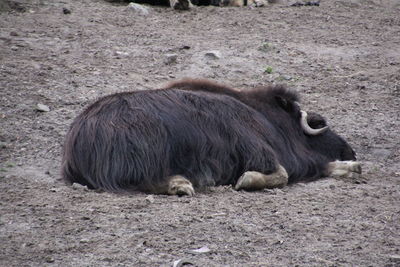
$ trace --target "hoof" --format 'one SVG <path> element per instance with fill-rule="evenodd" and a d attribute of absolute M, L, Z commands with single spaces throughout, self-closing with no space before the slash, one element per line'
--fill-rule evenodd
<path fill-rule="evenodd" d="M 329 163 L 329 176 L 343 178 L 360 178 L 360 176 L 362 172 L 361 164 L 359 162 L 353 161 L 337 161 Z"/>
<path fill-rule="evenodd" d="M 192 196 L 195 194 L 193 186 L 191 182 L 182 176 L 177 175 L 171 177 L 168 184 L 168 189 L 167 193 L 170 195 L 176 195 L 181 196 L 185 195 Z"/>
<path fill-rule="evenodd" d="M 274 173 L 267 175 L 259 172 L 251 171 L 246 172 L 240 177 L 235 186 L 235 190 L 244 190 L 248 191 L 261 190 L 267 188 L 271 189 L 272 188 L 277 188 L 286 186 L 288 182 L 288 175 L 285 169 L 279 164 L 278 170 Z"/>

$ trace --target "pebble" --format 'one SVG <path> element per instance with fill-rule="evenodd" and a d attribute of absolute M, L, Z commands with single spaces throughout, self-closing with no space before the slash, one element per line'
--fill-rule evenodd
<path fill-rule="evenodd" d="M 63 10 L 63 14 L 71 14 L 71 10 L 67 8 L 64 7 Z"/>
<path fill-rule="evenodd" d="M 390 255 L 389 257 L 393 260 L 395 260 L 397 263 L 397 261 L 400 262 L 400 255 Z"/>
<path fill-rule="evenodd" d="M 164 59 L 164 63 L 167 65 L 171 65 L 172 64 L 177 63 L 177 54 L 166 54 Z"/>
<path fill-rule="evenodd" d="M 146 201 L 150 203 L 154 203 L 155 200 L 153 196 L 152 195 L 148 195 L 145 199 Z"/>
<path fill-rule="evenodd" d="M 45 259 L 45 260 L 47 263 L 51 263 L 55 262 L 55 259 L 53 257 L 49 256 L 48 255 Z"/>
<path fill-rule="evenodd" d="M 40 103 L 36 105 L 36 110 L 42 112 L 49 112 L 50 110 L 50 109 L 47 105 L 41 104 Z"/>
<path fill-rule="evenodd" d="M 214 60 L 222 58 L 221 57 L 221 53 L 218 51 L 209 51 L 204 54 L 204 55 L 206 58 Z"/>
<path fill-rule="evenodd" d="M 207 246 L 203 246 L 205 247 L 202 247 L 198 249 L 190 250 L 190 253 L 195 254 L 200 254 L 207 253 L 211 251 Z"/>
<path fill-rule="evenodd" d="M 49 191 L 52 192 L 58 192 L 61 190 L 58 188 L 50 188 Z"/>
<path fill-rule="evenodd" d="M 186 265 L 194 265 L 192 261 L 188 259 L 181 259 L 174 261 L 173 266 L 174 267 L 180 267 Z"/>
<path fill-rule="evenodd" d="M 283 75 L 280 77 L 284 80 L 288 81 L 292 80 L 292 77 L 288 75 Z"/>
<path fill-rule="evenodd" d="M 114 54 L 117 58 L 126 57 L 130 56 L 129 55 L 129 53 L 127 52 L 119 51 L 115 51 Z"/>

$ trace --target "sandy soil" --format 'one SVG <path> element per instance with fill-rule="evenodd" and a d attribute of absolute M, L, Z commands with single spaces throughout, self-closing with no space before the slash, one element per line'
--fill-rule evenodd
<path fill-rule="evenodd" d="M 177 12 L 165 7 L 150 7 L 149 16 L 140 15 L 122 5 L 117 5 L 99 0 L 45 0 L 17 1 L 18 5 L 8 5 L 2 0 L 1 8 L 9 8 L 0 14 L 0 258 L 0 266 L 171 266 L 175 265 L 209 266 L 400 266 L 400 3 L 395 0 L 323 0 L 319 7 L 290 7 L 286 2 L 257 8 L 197 7 L 188 12 Z M 67 187 L 59 178 L 61 146 L 66 132 L 73 118 L 89 103 L 101 96 L 115 92 L 156 88 L 173 79 L 182 77 L 204 77 L 242 88 L 268 83 L 285 83 L 301 91 L 306 109 L 319 112 L 328 118 L 332 127 L 352 144 L 363 166 L 364 176 L 363 181 L 346 181 L 329 178 L 306 184 L 298 184 L 281 189 L 250 193 L 233 191 L 231 187 L 217 187 L 191 198 L 156 195 L 119 195 L 87 191 L 80 187 Z M 48 105 L 50 112 L 37 111 L 37 104 Z M 213 50 L 216 57 L 205 55 Z M 63 8 L 70 10 L 71 14 L 64 14 Z"/>

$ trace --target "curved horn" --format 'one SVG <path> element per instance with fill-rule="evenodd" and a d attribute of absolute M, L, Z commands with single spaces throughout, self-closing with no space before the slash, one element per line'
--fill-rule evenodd
<path fill-rule="evenodd" d="M 302 110 L 301 111 L 301 125 L 304 132 L 309 135 L 317 135 L 321 134 L 327 130 L 328 128 L 328 126 L 322 127 L 324 128 L 315 129 L 311 128 L 308 123 L 307 120 L 307 116 L 308 116 L 306 112 Z"/>

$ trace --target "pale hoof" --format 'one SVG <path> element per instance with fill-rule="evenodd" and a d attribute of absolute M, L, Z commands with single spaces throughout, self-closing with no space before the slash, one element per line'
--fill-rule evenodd
<path fill-rule="evenodd" d="M 244 190 L 248 191 L 261 190 L 267 188 L 271 189 L 272 188 L 277 188 L 286 186 L 288 182 L 288 175 L 285 169 L 279 164 L 278 170 L 274 173 L 268 175 L 258 172 L 254 171 L 250 171 L 246 172 L 240 177 L 235 186 L 235 190 Z"/>
<path fill-rule="evenodd" d="M 333 177 L 346 178 L 359 178 L 362 172 L 361 164 L 359 162 L 353 161 L 337 161 L 329 163 L 329 176 Z"/>
<path fill-rule="evenodd" d="M 182 196 L 184 195 L 193 196 L 195 193 L 192 183 L 188 180 L 182 176 L 177 175 L 171 177 L 168 184 L 168 189 L 167 193 L 170 195 L 175 195 Z"/>

